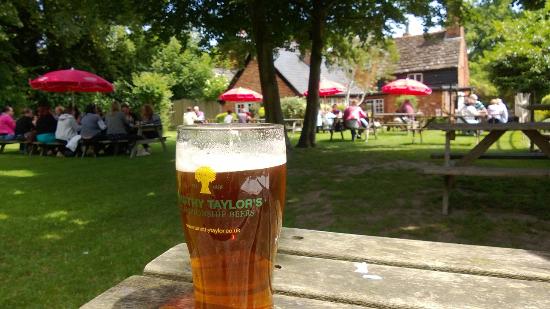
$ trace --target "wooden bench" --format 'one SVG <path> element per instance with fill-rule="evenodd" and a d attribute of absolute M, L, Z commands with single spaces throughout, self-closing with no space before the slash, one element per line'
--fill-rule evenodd
<path fill-rule="evenodd" d="M 462 123 L 429 123 L 428 128 L 434 130 L 441 130 L 445 132 L 444 166 L 436 168 L 429 168 L 424 171 L 425 174 L 442 175 L 444 180 L 444 189 L 442 201 L 442 211 L 446 216 L 449 212 L 449 194 L 454 182 L 454 176 L 474 176 L 497 177 L 548 177 L 550 169 L 496 168 L 475 167 L 471 165 L 478 159 L 485 155 L 490 158 L 495 155 L 485 153 L 489 148 L 493 144 L 508 131 L 521 131 L 541 150 L 540 155 L 519 155 L 515 157 L 510 154 L 506 154 L 508 158 L 519 159 L 541 159 L 540 156 L 543 155 L 550 159 L 550 139 L 542 135 L 539 131 L 550 130 L 550 123 L 532 122 L 530 123 L 501 123 L 497 124 L 483 123 L 476 124 Z M 452 163 L 451 141 L 455 139 L 455 131 L 466 131 L 472 131 L 481 130 L 490 132 L 479 143 L 466 154 L 462 155 L 455 155 L 457 161 Z"/>
<path fill-rule="evenodd" d="M 332 141 L 334 132 L 340 132 L 341 136 L 341 140 L 344 140 L 344 131 L 349 130 L 351 130 L 345 126 L 343 119 L 339 118 L 335 118 L 333 124 L 328 130 L 330 134 L 330 141 Z M 359 136 L 364 134 L 365 142 L 368 142 L 369 136 L 371 129 L 374 135 L 375 139 L 377 139 L 377 129 L 375 125 L 371 122 L 368 123 L 369 128 L 360 127 L 356 129 Z"/>
<path fill-rule="evenodd" d="M 443 215 L 448 215 L 450 210 L 449 203 L 449 198 L 451 190 L 454 184 L 454 176 L 466 176 L 489 177 L 550 177 L 550 169 L 520 168 L 502 168 L 488 167 L 466 166 L 438 166 L 436 167 L 428 167 L 423 170 L 424 174 L 444 176 L 444 183 L 442 211 Z"/>
<path fill-rule="evenodd" d="M 382 123 L 382 126 L 387 128 L 388 131 L 392 128 L 398 128 L 403 130 L 407 132 L 407 135 L 410 131 L 412 134 L 412 141 L 413 145 L 415 143 L 416 135 L 418 134 L 420 138 L 420 143 L 423 143 L 423 138 L 422 133 L 424 129 L 424 127 L 423 123 L 417 120 L 412 120 L 414 121 L 406 122 L 388 122 Z"/>
<path fill-rule="evenodd" d="M 44 143 L 35 141 L 35 142 L 30 143 L 31 148 L 30 148 L 28 152 L 29 156 L 33 156 L 32 155 L 35 151 L 39 151 L 40 156 L 44 156 L 47 152 L 49 148 L 53 148 L 58 147 L 65 146 L 65 144 L 58 142 L 48 143 Z"/>
<path fill-rule="evenodd" d="M 166 147 L 165 142 L 167 138 L 165 137 L 160 137 L 156 138 L 144 139 L 136 140 L 136 141 L 130 152 L 130 158 L 134 158 L 137 154 L 139 144 L 140 145 L 156 143 L 161 143 L 162 145 L 163 151 L 166 152 Z"/>
<path fill-rule="evenodd" d="M 26 141 L 16 140 L 0 140 L 0 154 L 3 153 L 6 145 L 15 144 L 24 144 L 28 145 L 30 143 Z"/>
<path fill-rule="evenodd" d="M 291 228 L 283 228 L 280 236 L 273 281 L 275 308 L 288 309 L 303 308 L 307 309 L 328 308 L 350 309 L 371 308 L 550 308 L 550 252 L 400 239 L 315 231 Z M 189 254 L 186 244 L 178 244 L 146 265 L 143 274 L 130 277 L 95 298 L 81 307 L 85 309 L 124 308 L 193 308 L 192 279 Z"/>
<path fill-rule="evenodd" d="M 529 159 L 546 160 L 550 158 L 543 153 L 537 153 L 531 152 L 529 153 L 486 153 L 479 156 L 479 159 L 495 159 L 506 160 Z M 450 160 L 455 160 L 464 158 L 468 154 L 462 153 L 450 153 Z M 429 155 L 431 159 L 444 159 L 445 155 L 444 153 L 433 153 Z"/>

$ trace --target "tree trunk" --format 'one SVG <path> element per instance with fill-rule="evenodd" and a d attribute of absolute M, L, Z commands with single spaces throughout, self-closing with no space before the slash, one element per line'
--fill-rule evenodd
<path fill-rule="evenodd" d="M 319 107 L 319 85 L 321 72 L 322 52 L 324 44 L 323 40 L 325 21 L 325 9 L 320 0 L 315 0 L 313 5 L 311 34 L 312 46 L 310 60 L 310 68 L 308 86 L 308 92 L 306 109 L 302 131 L 297 147 L 304 148 L 315 147 L 316 131 L 316 126 Z"/>
<path fill-rule="evenodd" d="M 272 36 L 271 31 L 266 14 L 266 0 L 249 1 L 249 10 L 252 23 L 253 32 L 256 49 L 260 79 L 261 84 L 266 121 L 270 123 L 284 124 L 277 82 L 273 56 Z"/>

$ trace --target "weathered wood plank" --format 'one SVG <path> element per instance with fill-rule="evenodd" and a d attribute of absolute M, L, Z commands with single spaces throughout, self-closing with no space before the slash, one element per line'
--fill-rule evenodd
<path fill-rule="evenodd" d="M 533 104 L 531 105 L 522 105 L 521 107 L 528 110 L 550 110 L 550 105 L 546 104 Z"/>
<path fill-rule="evenodd" d="M 469 176 L 492 177 L 550 177 L 550 169 L 526 168 L 499 168 L 487 167 L 467 166 L 455 167 L 435 166 L 433 167 L 427 167 L 423 169 L 424 174 L 439 175 L 446 176 L 444 175 L 457 176 Z"/>
<path fill-rule="evenodd" d="M 506 131 L 492 131 L 484 138 L 472 149 L 461 159 L 455 165 L 461 166 L 470 165 L 474 161 L 481 155 L 487 151 L 491 145 L 499 139 Z"/>
<path fill-rule="evenodd" d="M 274 290 L 279 294 L 366 306 L 390 308 L 545 308 L 550 307 L 550 283 L 542 282 L 479 276 L 409 268 L 370 264 L 331 259 L 282 254 L 277 255 L 277 264 L 281 266 L 275 269 L 274 280 Z M 148 264 L 144 271 L 146 275 L 185 280 L 192 277 L 184 265 L 189 263 L 189 255 L 184 245 L 178 245 Z M 462 251 L 460 256 L 468 255 L 469 251 Z M 350 243 L 353 248 L 357 244 Z M 401 250 L 398 246 L 393 250 Z"/>
<path fill-rule="evenodd" d="M 540 150 L 544 153 L 550 158 L 550 145 L 549 138 L 545 136 L 542 135 L 542 134 L 535 130 L 523 130 L 522 132 L 536 145 L 538 146 Z"/>
<path fill-rule="evenodd" d="M 451 272 L 550 282 L 550 252 L 532 251 L 517 249 L 467 245 L 369 236 L 328 232 L 291 228 L 283 228 L 279 240 L 279 253 L 364 262 L 379 264 Z M 177 254 L 164 254 L 161 259 L 171 264 L 180 259 Z M 180 244 L 169 250 L 176 251 L 187 250 L 185 244 Z M 149 265 L 159 264 L 153 261 Z M 190 267 L 186 271 L 190 273 Z"/>
<path fill-rule="evenodd" d="M 291 228 L 283 228 L 279 241 L 279 253 L 319 257 L 352 261 L 365 261 L 371 263 L 451 272 L 543 281 L 550 282 L 550 252 L 540 252 L 517 249 L 423 241 L 328 232 Z"/>
<path fill-rule="evenodd" d="M 144 276 L 132 276 L 92 300 L 81 307 L 83 309 L 136 308 L 161 308 L 165 309 L 186 308 L 193 308 L 193 287 L 191 283 Z M 321 308 L 348 309 L 364 309 L 368 307 L 339 303 L 329 302 L 283 295 L 274 295 L 275 309 L 292 309 L 296 308 L 315 309 Z"/>
<path fill-rule="evenodd" d="M 506 130 L 550 130 L 550 123 L 546 122 L 539 122 L 517 123 L 502 123 L 498 124 L 484 123 L 475 124 L 461 123 L 449 124 L 451 123 L 431 123 L 426 127 L 431 130 L 455 131 L 460 130 Z"/>
<path fill-rule="evenodd" d="M 518 159 L 519 160 L 533 160 L 531 159 L 540 160 L 545 160 L 550 159 L 545 154 L 541 153 L 532 153 L 529 152 L 525 153 L 486 153 L 481 155 L 478 159 L 489 159 L 514 160 Z M 445 153 L 430 153 L 430 159 L 444 159 Z M 460 159 L 462 158 L 467 154 L 463 153 L 450 153 L 450 159 Z"/>

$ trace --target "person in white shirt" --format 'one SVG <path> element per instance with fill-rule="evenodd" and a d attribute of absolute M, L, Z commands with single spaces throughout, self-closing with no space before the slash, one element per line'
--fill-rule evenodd
<path fill-rule="evenodd" d="M 198 121 L 198 118 L 195 112 L 191 107 L 187 107 L 185 114 L 184 112 L 183 121 L 184 125 L 192 125 L 196 122 L 194 121 Z"/>
<path fill-rule="evenodd" d="M 464 107 L 459 111 L 460 114 L 466 123 L 472 124 L 476 124 L 480 121 L 475 117 L 479 117 L 481 113 L 476 109 L 475 105 L 475 101 L 471 100 L 466 100 Z"/>
<path fill-rule="evenodd" d="M 197 117 L 197 121 L 201 122 L 202 124 L 205 120 L 205 116 L 204 112 L 200 111 L 199 106 L 194 106 L 193 109 Z"/>
<path fill-rule="evenodd" d="M 233 114 L 231 110 L 229 110 L 228 109 L 227 114 L 224 118 L 224 123 L 232 123 L 233 119 Z"/>
<path fill-rule="evenodd" d="M 508 111 L 506 106 L 502 101 L 502 100 L 498 98 L 490 100 L 490 104 L 487 109 L 488 117 L 488 122 L 491 123 L 506 123 L 508 120 Z"/>

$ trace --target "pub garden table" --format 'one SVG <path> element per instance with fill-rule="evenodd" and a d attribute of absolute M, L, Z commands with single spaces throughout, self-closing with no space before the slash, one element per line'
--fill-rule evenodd
<path fill-rule="evenodd" d="M 275 308 L 303 308 L 307 309 L 330 308 L 352 309 L 369 308 L 550 308 L 550 252 L 454 244 L 346 234 L 290 228 L 283 228 L 279 242 L 279 247 L 274 275 Z M 124 308 L 192 308 L 192 279 L 187 248 L 185 244 L 179 244 L 147 264 L 142 275 L 131 276 L 81 307 L 85 309 Z"/>
<path fill-rule="evenodd" d="M 502 158 L 509 159 L 533 159 L 550 158 L 550 138 L 540 133 L 542 130 L 550 130 L 550 123 L 546 122 L 530 122 L 526 123 L 501 123 L 497 124 L 485 123 L 474 124 L 462 123 L 431 123 L 426 127 L 431 130 L 441 130 L 445 132 L 444 166 L 438 167 L 429 167 L 424 169 L 424 174 L 439 175 L 444 176 L 444 188 L 442 206 L 442 214 L 449 214 L 449 194 L 454 182 L 453 176 L 474 176 L 497 177 L 550 177 L 550 168 L 493 168 L 473 166 L 472 165 L 476 159 L 483 158 L 489 147 L 508 131 L 521 131 L 540 149 L 541 153 L 534 153 L 522 154 L 514 156 L 509 154 L 501 155 Z M 451 140 L 455 140 L 455 131 L 469 131 L 467 130 L 477 131 L 481 130 L 490 132 L 478 144 L 467 153 L 462 155 L 453 155 L 451 152 Z M 452 158 L 457 158 L 456 162 L 451 161 Z M 498 158 L 498 154 L 492 158 Z"/>

